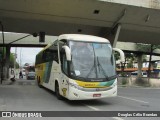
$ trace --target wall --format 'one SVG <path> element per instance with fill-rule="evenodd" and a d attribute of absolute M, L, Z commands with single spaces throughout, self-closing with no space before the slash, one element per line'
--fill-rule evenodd
<path fill-rule="evenodd" d="M 101 1 L 110 2 L 122 4 L 131 5 L 141 7 L 151 8 L 156 9 L 160 9 L 160 0 L 99 0 Z"/>

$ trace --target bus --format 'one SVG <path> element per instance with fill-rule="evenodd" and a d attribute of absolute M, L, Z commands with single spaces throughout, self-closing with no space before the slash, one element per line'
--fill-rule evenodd
<path fill-rule="evenodd" d="M 122 50 L 116 48 L 112 48 L 110 43 L 107 39 L 95 36 L 88 35 L 74 34 L 63 34 L 58 37 L 53 43 L 48 45 L 41 51 L 36 55 L 35 68 L 36 72 L 36 76 L 37 82 L 39 87 L 44 87 L 53 91 L 56 95 L 58 99 L 66 98 L 70 100 L 78 100 L 97 99 L 107 97 L 112 97 L 117 96 L 117 77 L 115 67 L 115 62 L 113 49 L 114 50 L 119 52 L 121 57 L 121 61 L 124 61 L 124 54 Z"/>

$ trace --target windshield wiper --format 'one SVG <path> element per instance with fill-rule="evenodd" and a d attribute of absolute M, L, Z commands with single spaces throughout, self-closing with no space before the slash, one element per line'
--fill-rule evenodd
<path fill-rule="evenodd" d="M 112 80 L 118 78 L 118 76 L 116 75 L 112 75 L 114 76 L 110 76 L 108 79 L 108 80 Z"/>
<path fill-rule="evenodd" d="M 94 64 L 93 66 L 89 72 L 86 76 L 87 79 L 88 77 L 95 67 L 94 68 Z"/>
<path fill-rule="evenodd" d="M 95 50 L 92 42 L 92 45 L 94 53 L 94 63 L 91 69 L 87 75 L 86 76 L 87 79 L 88 77 L 95 68 L 96 79 L 98 77 L 97 73 L 96 62 L 95 58 L 96 54 L 95 56 Z"/>
<path fill-rule="evenodd" d="M 96 67 L 96 62 L 94 58 L 94 63 L 90 71 L 89 72 L 86 76 L 87 79 L 88 77 L 91 73 Z M 97 72 L 95 71 L 96 76 L 97 76 Z"/>
<path fill-rule="evenodd" d="M 100 66 L 102 70 L 104 76 L 108 79 L 108 76 L 100 63 L 99 60 L 98 55 L 97 57 L 97 61 L 99 70 L 100 72 Z"/>

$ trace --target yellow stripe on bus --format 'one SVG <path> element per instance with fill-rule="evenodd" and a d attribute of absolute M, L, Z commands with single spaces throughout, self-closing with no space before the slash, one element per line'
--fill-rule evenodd
<path fill-rule="evenodd" d="M 103 82 L 85 82 L 76 80 L 75 82 L 80 86 L 82 87 L 89 88 L 105 88 L 110 86 L 106 86 L 101 84 Z M 105 83 L 106 83 L 106 82 L 105 81 Z"/>

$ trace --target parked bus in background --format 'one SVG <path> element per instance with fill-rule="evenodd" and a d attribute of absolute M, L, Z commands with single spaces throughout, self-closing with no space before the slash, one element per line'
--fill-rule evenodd
<path fill-rule="evenodd" d="M 58 38 L 54 43 L 47 46 L 40 52 L 36 55 L 36 66 L 35 64 L 36 72 L 36 78 L 39 86 L 45 87 L 55 92 L 58 99 L 60 99 L 64 97 L 70 100 L 78 100 L 95 99 L 107 97 L 112 97 L 117 96 L 117 77 L 115 69 L 115 62 L 113 49 L 116 51 L 120 52 L 121 60 L 124 61 L 124 54 L 121 50 L 111 47 L 110 43 L 107 39 L 99 37 L 87 35 L 73 34 L 66 34 L 58 36 Z"/>

